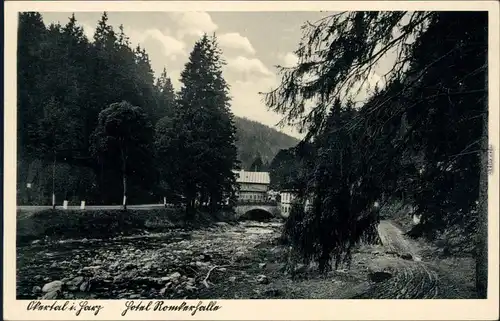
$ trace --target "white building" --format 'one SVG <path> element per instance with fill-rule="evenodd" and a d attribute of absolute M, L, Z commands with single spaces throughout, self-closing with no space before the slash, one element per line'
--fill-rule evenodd
<path fill-rule="evenodd" d="M 283 216 L 288 216 L 291 210 L 292 205 L 294 201 L 297 197 L 297 192 L 294 190 L 282 190 L 280 193 L 280 206 L 281 212 Z M 306 199 L 305 206 L 304 210 L 307 210 L 312 205 L 310 199 Z"/>
<path fill-rule="evenodd" d="M 237 194 L 239 201 L 252 202 L 258 202 L 267 201 L 268 197 L 267 193 L 269 189 L 270 181 L 270 177 L 268 172 L 250 172 L 242 170 L 240 171 L 233 171 L 236 175 L 236 180 L 239 185 L 239 190 Z"/>
<path fill-rule="evenodd" d="M 284 190 L 280 191 L 280 207 L 282 215 L 287 216 L 289 215 L 291 208 L 292 203 L 293 201 L 296 197 L 296 191 L 292 190 Z"/>

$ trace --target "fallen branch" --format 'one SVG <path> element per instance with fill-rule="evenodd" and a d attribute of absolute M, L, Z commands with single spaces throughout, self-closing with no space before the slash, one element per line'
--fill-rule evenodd
<path fill-rule="evenodd" d="M 209 288 L 208 281 L 209 278 L 212 271 L 217 268 L 222 268 L 230 266 L 228 265 L 218 266 L 216 265 L 209 269 L 209 270 L 206 276 L 202 282 L 205 286 L 207 288 Z"/>

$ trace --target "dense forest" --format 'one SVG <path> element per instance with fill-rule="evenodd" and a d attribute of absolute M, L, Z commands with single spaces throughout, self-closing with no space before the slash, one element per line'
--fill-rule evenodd
<path fill-rule="evenodd" d="M 65 25 L 55 24 L 45 25 L 40 13 L 20 13 L 18 35 L 18 203 L 51 205 L 53 196 L 58 204 L 65 200 L 75 203 L 85 199 L 88 204 L 109 204 L 161 202 L 164 196 L 176 201 L 182 196 L 191 208 L 195 201 L 217 205 L 234 193 L 234 180 L 232 169 L 241 166 L 248 170 L 258 157 L 268 163 L 279 150 L 294 145 L 296 140 L 264 125 L 234 116 L 230 110 L 229 88 L 222 75 L 223 58 L 215 36 L 205 35 L 196 42 L 180 79 L 182 85 L 178 93 L 174 89 L 166 67 L 158 78 L 154 76 L 147 51 L 140 46 L 132 47 L 122 25 L 116 29 L 109 25 L 107 14 L 103 14 L 96 27 L 93 39 L 88 39 L 73 14 Z"/>
<path fill-rule="evenodd" d="M 303 37 L 296 52 L 300 62 L 294 68 L 281 68 L 281 85 L 265 96 L 269 107 L 284 115 L 284 122 L 298 123 L 307 135 L 304 141 L 292 150 L 282 154 L 271 167 L 280 169 L 270 173 L 278 178 L 283 176 L 279 164 L 298 168 L 296 177 L 284 183 L 298 190 L 299 197 L 286 223 L 285 234 L 294 249 L 303 260 L 317 262 L 321 270 L 328 270 L 332 261 L 337 265 L 349 261 L 352 250 L 362 239 L 375 241 L 376 229 L 380 218 L 374 205 L 401 202 L 413 206 L 422 217 L 413 235 L 434 238 L 450 229 L 458 229 L 460 237 L 475 244 L 477 296 L 485 298 L 487 282 L 487 189 L 488 117 L 487 69 L 488 65 L 488 15 L 483 12 L 344 12 L 329 16 L 315 23 L 305 24 Z M 352 100 L 352 91 L 368 78 L 388 51 L 394 53 L 394 65 L 383 77 L 386 86 L 377 87 L 369 99 L 361 104 Z M 312 200 L 312 207 L 304 209 L 305 200 Z M 314 106 L 309 110 L 303 107 L 308 103 Z"/>

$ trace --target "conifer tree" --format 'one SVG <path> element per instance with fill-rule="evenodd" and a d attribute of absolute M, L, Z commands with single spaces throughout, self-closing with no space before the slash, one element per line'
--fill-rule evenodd
<path fill-rule="evenodd" d="M 154 118 L 159 120 L 166 116 L 172 116 L 175 105 L 175 94 L 173 86 L 171 80 L 167 74 L 166 68 L 164 68 L 160 76 L 156 81 L 155 87 L 157 98 L 157 107 L 154 113 Z"/>
<path fill-rule="evenodd" d="M 232 171 L 236 163 L 237 152 L 235 144 L 235 128 L 233 122 L 233 116 L 229 108 L 228 86 L 222 76 L 222 69 L 223 61 L 215 37 L 204 36 L 196 42 L 184 70 L 181 74 L 181 87 L 172 122 L 171 139 L 173 143 L 169 152 L 177 158 L 177 168 L 183 193 L 186 198 L 188 215 L 192 215 L 197 204 L 208 204 L 213 211 L 227 198 L 234 195 L 234 175 Z"/>

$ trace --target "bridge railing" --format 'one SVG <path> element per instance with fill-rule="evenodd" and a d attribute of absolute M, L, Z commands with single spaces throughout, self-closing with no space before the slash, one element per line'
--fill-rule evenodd
<path fill-rule="evenodd" d="M 236 206 L 241 205 L 251 205 L 270 206 L 278 206 L 278 202 L 277 201 L 267 200 L 240 200 L 236 202 Z"/>

